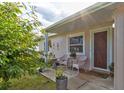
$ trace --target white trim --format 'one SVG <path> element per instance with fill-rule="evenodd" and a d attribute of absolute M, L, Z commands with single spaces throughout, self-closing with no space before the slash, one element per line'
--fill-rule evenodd
<path fill-rule="evenodd" d="M 90 31 L 90 71 L 91 69 L 95 69 L 99 70 L 97 69 L 105 71 L 109 71 L 109 68 L 108 68 L 110 64 L 111 62 L 112 64 L 112 27 L 110 26 L 106 27 L 104 27 L 96 29 Z M 94 33 L 101 32 L 105 32 L 103 31 L 107 31 L 107 69 L 98 68 L 94 67 Z"/>
<path fill-rule="evenodd" d="M 68 45 L 67 49 L 68 47 L 68 52 L 66 53 L 70 54 L 69 39 L 70 37 L 83 36 L 83 52 L 81 53 L 77 53 L 77 55 L 85 55 L 85 33 L 84 32 L 80 32 L 78 33 L 72 33 L 74 34 L 70 33 L 71 34 L 67 35 L 67 40 L 68 44 L 66 45 Z"/>
<path fill-rule="evenodd" d="M 97 72 L 110 72 L 109 69 L 104 69 L 93 67 L 93 70 Z"/>

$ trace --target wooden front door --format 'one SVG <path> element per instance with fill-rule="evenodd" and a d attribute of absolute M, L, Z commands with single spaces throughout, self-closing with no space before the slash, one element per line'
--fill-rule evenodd
<path fill-rule="evenodd" d="M 105 32 L 99 32 L 94 34 L 94 67 L 105 69 L 107 69 L 107 31 L 103 31 Z"/>

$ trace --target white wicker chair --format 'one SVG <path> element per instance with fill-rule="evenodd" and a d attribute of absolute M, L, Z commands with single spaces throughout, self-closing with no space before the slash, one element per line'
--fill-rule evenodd
<path fill-rule="evenodd" d="M 88 57 L 84 56 L 77 55 L 76 59 L 72 59 L 73 62 L 71 63 L 73 63 L 72 66 L 72 67 L 77 69 L 78 71 L 79 74 L 79 69 L 83 67 L 83 69 L 86 63 L 87 58 Z M 84 70 L 86 70 L 85 68 Z"/>
<path fill-rule="evenodd" d="M 76 58 L 73 58 L 69 57 L 69 59 L 67 55 L 65 55 L 63 56 L 62 57 L 58 59 L 59 64 L 64 65 L 66 66 L 66 70 L 65 73 L 70 75 L 70 77 L 74 77 L 78 75 L 79 73 L 79 69 L 80 69 L 82 66 L 83 68 L 86 63 L 87 58 L 88 57 L 84 56 L 77 55 Z M 75 71 L 75 69 L 76 69 L 76 70 Z M 70 72 L 70 70 L 71 70 L 71 71 Z"/>
<path fill-rule="evenodd" d="M 79 55 L 77 56 L 78 64 L 78 68 L 82 68 L 86 71 L 85 67 L 84 67 L 86 63 L 87 57 L 88 56 L 83 55 Z"/>
<path fill-rule="evenodd" d="M 67 65 L 68 57 L 67 55 L 63 55 L 63 56 L 57 59 L 58 63 L 62 65 Z"/>

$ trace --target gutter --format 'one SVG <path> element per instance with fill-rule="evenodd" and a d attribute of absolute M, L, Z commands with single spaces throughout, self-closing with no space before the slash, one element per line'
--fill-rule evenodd
<path fill-rule="evenodd" d="M 70 22 L 71 22 L 83 16 L 85 16 L 92 13 L 104 8 L 111 5 L 117 3 L 115 2 L 104 2 L 106 3 L 102 2 L 98 2 L 100 3 L 97 3 L 91 6 L 76 13 L 68 17 L 64 18 L 64 19 L 59 21 L 54 24 L 47 27 L 46 30 L 48 32 L 50 32 L 55 29 L 58 28 L 58 27 Z"/>

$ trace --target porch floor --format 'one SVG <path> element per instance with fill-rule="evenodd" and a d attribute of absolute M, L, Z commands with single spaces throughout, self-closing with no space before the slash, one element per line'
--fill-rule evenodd
<path fill-rule="evenodd" d="M 109 78 L 107 78 L 105 79 L 99 76 L 94 75 L 86 72 L 82 72 L 77 75 L 75 76 L 68 75 L 70 74 L 65 74 L 68 78 L 68 89 L 71 90 L 109 90 L 113 89 L 113 79 Z M 51 69 L 49 70 L 48 70 L 42 73 L 41 74 L 50 79 L 54 81 L 55 83 L 55 70 Z"/>
<path fill-rule="evenodd" d="M 85 80 L 89 81 L 84 85 L 79 88 L 79 90 L 110 90 L 114 89 L 114 82 L 112 78 L 108 77 L 109 78 L 104 78 L 100 76 L 98 76 L 85 72 L 81 73 L 80 73 L 77 77 L 84 80 Z"/>

